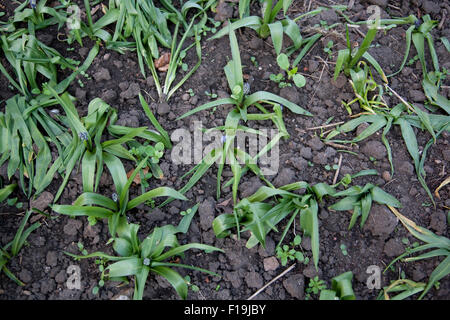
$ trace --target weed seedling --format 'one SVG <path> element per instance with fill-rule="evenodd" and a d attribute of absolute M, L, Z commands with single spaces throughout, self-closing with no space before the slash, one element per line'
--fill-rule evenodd
<path fill-rule="evenodd" d="M 334 44 L 334 43 L 331 39 L 324 48 L 324 52 L 327 53 L 329 58 L 331 58 L 332 54 L 333 54 L 332 49 L 332 48 Z"/>
<path fill-rule="evenodd" d="M 296 247 L 300 246 L 301 242 L 301 237 L 300 235 L 296 235 L 293 241 L 288 245 L 279 246 L 276 248 L 276 252 L 277 256 L 280 260 L 282 266 L 286 266 L 288 260 L 296 260 L 301 263 L 305 263 L 305 258 L 302 252 L 296 250 L 295 246 Z"/>

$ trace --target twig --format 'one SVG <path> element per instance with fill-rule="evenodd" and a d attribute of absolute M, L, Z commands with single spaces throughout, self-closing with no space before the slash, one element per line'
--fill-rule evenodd
<path fill-rule="evenodd" d="M 330 124 L 314 127 L 308 128 L 305 130 L 315 130 L 319 129 L 326 128 L 342 124 L 345 122 L 343 121 L 339 121 L 341 122 L 338 122 Z"/>
<path fill-rule="evenodd" d="M 438 26 L 438 29 L 441 30 L 445 22 L 446 18 L 446 12 L 448 11 L 444 9 L 443 12 L 443 16 L 441 21 Z"/>
<path fill-rule="evenodd" d="M 352 150 L 354 149 L 350 146 L 343 145 L 334 143 L 330 141 L 326 141 L 325 144 L 328 145 L 329 145 L 335 148 L 347 149 L 348 150 Z"/>
<path fill-rule="evenodd" d="M 343 158 L 342 154 L 340 154 L 339 162 L 338 163 L 338 167 L 335 173 L 335 175 L 333 179 L 333 184 L 334 186 L 337 182 L 337 179 L 339 174 L 342 162 L 342 158 Z"/>
<path fill-rule="evenodd" d="M 264 290 L 270 285 L 277 280 L 293 269 L 296 265 L 295 263 L 292 265 L 276 277 L 270 281 L 256 292 L 251 296 L 246 300 L 251 300 Z"/>
<path fill-rule="evenodd" d="M 398 99 L 400 99 L 403 104 L 409 108 L 412 112 L 416 113 L 415 109 L 405 100 L 391 88 L 386 84 L 384 84 L 386 88 L 390 90 Z"/>

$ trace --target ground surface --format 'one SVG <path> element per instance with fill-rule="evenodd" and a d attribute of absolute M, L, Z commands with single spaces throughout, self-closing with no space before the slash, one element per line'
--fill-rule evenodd
<path fill-rule="evenodd" d="M 435 209 L 417 179 L 412 162 L 397 127 L 390 131 L 389 136 L 396 171 L 393 177 L 380 174 L 391 169 L 379 133 L 351 148 L 356 156 L 323 143 L 319 139 L 321 130 L 307 130 L 325 123 L 332 116 L 331 123 L 349 120 L 348 115 L 340 102 L 353 99 L 354 93 L 344 77 L 332 81 L 336 54 L 329 58 L 323 49 L 330 39 L 334 42 L 333 53 L 345 46 L 343 27 L 336 33 L 327 32 L 300 63 L 299 69 L 307 78 L 307 85 L 301 89 L 293 87 L 281 89 L 269 79 L 270 73 L 279 73 L 271 41 L 260 40 L 252 30 L 244 29 L 237 33 L 245 73 L 254 79 L 251 91 L 264 90 L 278 94 L 312 112 L 314 117 L 297 116 L 285 110 L 284 119 L 291 138 L 280 143 L 280 168 L 278 174 L 268 178 L 277 186 L 297 181 L 332 183 L 334 171 L 326 170 L 325 166 L 336 164 L 342 154 L 341 176 L 369 168 L 378 170 L 380 177 L 358 177 L 357 184 L 375 183 L 400 200 L 403 205 L 401 212 L 418 224 L 448 238 L 447 212 L 449 205 L 449 187 L 443 188 Z M 239 242 L 234 238 L 216 239 L 211 227 L 212 218 L 224 212 L 231 212 L 230 190 L 224 188 L 221 199 L 215 199 L 216 168 L 212 168 L 186 195 L 190 202 L 175 201 L 160 209 L 141 208 L 130 215 L 130 221 L 141 223 L 140 235 L 145 236 L 153 227 L 179 222 L 181 211 L 199 202 L 200 208 L 187 235 L 181 237 L 180 242 L 201 242 L 219 247 L 226 252 L 206 254 L 194 251 L 186 254 L 183 262 L 215 271 L 223 277 L 212 277 L 196 272 L 179 272 L 191 275 L 191 282 L 200 287 L 198 292 L 189 292 L 189 299 L 246 299 L 289 266 L 283 267 L 274 261 L 274 248 L 282 233 L 271 232 L 267 240 L 267 248 L 246 249 L 246 233 Z M 19 287 L 0 273 L 0 299 L 111 299 L 118 294 L 130 294 L 132 286 L 116 287 L 116 283 L 107 283 L 97 296 L 91 293 L 99 278 L 99 272 L 92 259 L 76 262 L 62 251 L 78 253 L 77 242 L 82 242 L 89 252 L 101 250 L 109 253 L 107 224 L 101 221 L 92 228 L 84 218 L 73 219 L 53 213 L 54 219 L 41 219 L 42 226 L 30 236 L 29 243 L 11 263 L 10 268 L 27 286 Z M 319 272 L 315 270 L 312 262 L 308 265 L 298 264 L 287 274 L 258 295 L 256 299 L 304 299 L 309 279 L 317 275 L 330 286 L 332 277 L 347 271 L 354 272 L 353 287 L 358 299 L 369 300 L 376 298 L 380 290 L 367 289 L 368 267 L 374 264 L 382 269 L 407 247 L 404 238 L 408 238 L 410 243 L 416 241 L 386 208 L 375 205 L 364 228 L 347 229 L 351 214 L 326 210 L 329 204 L 326 200 L 320 207 L 320 251 Z M 88 71 L 92 80 L 83 79 L 83 88 L 75 80 L 68 91 L 78 99 L 77 106 L 80 115 L 86 115 L 88 102 L 99 96 L 119 111 L 119 122 L 133 127 L 150 125 L 137 100 L 139 89 L 151 103 L 157 96 L 152 78 L 144 79 L 140 74 L 135 53 L 120 54 L 103 48 Z M 199 119 L 205 129 L 222 124 L 231 107 L 220 107 L 213 112 L 203 112 L 179 121 L 174 120 L 187 111 L 210 100 L 205 91 L 215 93 L 220 97 L 229 95 L 223 68 L 231 55 L 228 37 L 202 43 L 203 62 L 199 69 L 170 100 L 168 106 L 150 103 L 161 124 L 170 134 L 179 127 L 193 130 L 192 122 Z M 398 27 L 384 34 L 379 33 L 370 51 L 388 74 L 398 69 L 404 54 L 406 28 Z M 449 135 L 445 132 L 430 149 L 425 167 L 427 184 L 433 190 L 447 177 L 450 164 Z M 450 12 L 448 1 L 406 1 L 388 1 L 392 6 L 384 8 L 383 15 L 400 16 L 429 13 L 435 19 L 441 21 L 443 8 Z M 421 91 L 421 69 L 418 61 L 390 80 L 390 86 L 402 96 L 417 104 L 423 104 L 425 99 Z M 382 275 L 382 287 L 403 274 L 409 279 L 425 282 L 441 259 L 430 259 L 416 263 L 399 263 Z M 186 181 L 179 178 L 193 166 L 173 165 L 169 150 L 160 163 L 165 177 L 162 181 L 153 181 L 151 186 L 164 185 L 180 189 Z M 0 245 L 11 240 L 24 212 L 3 204 L 0 209 Z M 144 295 L 144 299 L 179 299 L 174 290 L 162 278 L 150 276 Z M 86 43 L 84 49 L 74 45 L 75 51 L 66 51 L 67 45 L 57 39 L 55 30 L 44 30 L 39 36 L 60 51 L 72 58 L 84 60 L 92 44 Z M 82 193 L 81 174 L 74 172 L 59 202 L 69 205 Z M 261 184 L 259 179 L 248 173 L 241 182 L 239 198 L 251 195 Z M 304 30 L 325 20 L 329 25 L 341 21 L 335 13 L 329 11 L 301 23 Z M 67 289 L 69 265 L 79 265 L 81 269 L 81 290 Z M 450 299 L 450 282 L 448 277 L 441 280 L 439 290 L 432 289 L 426 299 Z M 368 19 L 365 9 L 369 3 L 357 0 L 351 12 L 352 20 Z M 319 5 L 314 1 L 296 1 L 290 10 L 294 16 Z M 436 40 L 435 45 L 441 65 L 450 70 L 449 55 L 442 43 Z M 104 172 L 99 192 L 109 196 L 114 191 L 111 178 Z M 450 26 L 447 21 L 442 28 L 433 30 L 434 39 L 450 36 Z M 2 76 L 0 83 L 0 96 L 3 101 L 13 95 Z M 416 130 L 421 149 L 430 138 L 429 134 Z M 386 95 L 385 99 L 391 107 L 400 102 L 396 97 Z M 61 178 L 46 190 L 54 195 Z M 312 257 L 307 239 L 303 246 L 305 255 Z M 197 60 L 191 52 L 186 61 L 191 67 Z M 361 35 L 351 32 L 352 41 L 361 41 Z M 24 210 L 28 205 L 27 200 L 18 192 L 19 201 L 24 201 Z M 348 254 L 343 255 L 341 244 L 346 246 Z M 186 94 L 190 88 L 196 94 L 192 97 Z M 137 195 L 140 188 L 134 187 L 132 194 Z M 15 7 L 7 2 L 7 12 Z M 132 163 L 126 163 L 126 170 L 132 169 Z M 253 64 L 250 57 L 255 57 L 258 66 Z M 232 173 L 226 166 L 225 177 Z M 288 234 L 289 240 L 293 238 L 291 230 Z M 448 88 L 443 94 L 450 96 Z M 413 48 L 410 57 L 416 55 Z"/>

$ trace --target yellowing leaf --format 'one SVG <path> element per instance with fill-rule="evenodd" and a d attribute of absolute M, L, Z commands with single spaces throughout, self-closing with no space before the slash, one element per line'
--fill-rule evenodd
<path fill-rule="evenodd" d="M 448 177 L 436 188 L 435 192 L 435 196 L 439 199 L 440 199 L 439 190 L 445 186 L 446 185 L 450 183 L 450 176 Z"/>
<path fill-rule="evenodd" d="M 138 184 L 138 185 L 141 184 L 141 180 L 140 173 L 138 173 L 133 180 L 133 183 Z M 149 169 L 150 168 L 146 167 L 142 169 L 143 174 L 146 175 L 148 173 Z M 127 179 L 132 175 L 135 169 L 131 169 L 127 174 Z"/>

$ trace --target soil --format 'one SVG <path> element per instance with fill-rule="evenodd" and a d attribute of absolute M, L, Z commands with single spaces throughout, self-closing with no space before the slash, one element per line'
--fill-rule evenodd
<path fill-rule="evenodd" d="M 253 79 L 251 91 L 263 90 L 278 94 L 310 111 L 315 117 L 304 117 L 284 110 L 284 119 L 290 138 L 280 142 L 280 168 L 277 174 L 267 178 L 277 186 L 303 180 L 312 184 L 322 182 L 332 183 L 335 170 L 327 170 L 327 165 L 337 164 L 342 154 L 342 163 L 339 177 L 365 169 L 376 169 L 380 175 L 356 178 L 360 186 L 372 181 L 403 203 L 402 214 L 439 235 L 450 237 L 447 215 L 450 206 L 449 185 L 442 189 L 434 207 L 417 179 L 413 165 L 398 128 L 394 127 L 388 136 L 393 151 L 394 175 L 382 174 L 391 170 L 379 132 L 351 148 L 355 155 L 323 143 L 318 139 L 322 131 L 307 129 L 325 124 L 331 117 L 331 123 L 350 120 L 340 101 L 350 101 L 354 96 L 351 86 L 342 75 L 337 81 L 332 80 L 337 51 L 345 46 L 344 27 L 339 27 L 336 32 L 324 32 L 324 36 L 303 59 L 298 68 L 308 81 L 304 88 L 289 87 L 281 89 L 269 79 L 270 74 L 279 72 L 271 41 L 258 38 L 252 30 L 244 28 L 237 33 L 244 73 Z M 282 233 L 272 232 L 268 235 L 266 249 L 257 246 L 251 249 L 244 247 L 249 234 L 244 233 L 239 241 L 235 236 L 222 239 L 216 239 L 210 221 L 223 212 L 232 212 L 230 187 L 223 189 L 220 200 L 215 198 L 217 167 L 213 167 L 186 195 L 189 201 L 174 201 L 160 209 L 143 207 L 129 214 L 129 221 L 140 224 L 140 235 L 145 236 L 156 226 L 178 223 L 181 218 L 179 212 L 199 203 L 200 207 L 187 234 L 179 237 L 180 243 L 201 242 L 223 249 L 224 253 L 187 252 L 182 262 L 218 272 L 222 277 L 213 277 L 197 272 L 180 270 L 181 275 L 190 275 L 192 282 L 200 288 L 197 292 L 189 291 L 188 299 L 234 300 L 247 298 L 291 265 L 281 266 L 277 260 L 274 248 Z M 168 108 L 157 104 L 157 94 L 152 78 L 144 78 L 139 71 L 136 53 L 121 54 L 102 48 L 88 71 L 90 79 L 80 78 L 84 85 L 75 80 L 67 91 L 78 99 L 76 106 L 81 117 L 87 113 L 87 106 L 93 98 L 100 97 L 118 110 L 119 122 L 133 127 L 150 125 L 137 99 L 139 91 L 143 93 L 162 126 L 171 134 L 178 128 L 186 128 L 192 132 L 194 120 L 201 121 L 204 129 L 222 125 L 231 106 L 219 107 L 214 111 L 205 111 L 179 121 L 174 120 L 190 109 L 212 100 L 204 92 L 216 93 L 219 97 L 230 95 L 223 68 L 231 56 L 228 37 L 206 42 L 206 36 L 202 40 L 202 64 L 189 80 L 169 99 Z M 82 242 L 88 252 L 101 251 L 112 253 L 106 221 L 100 221 L 92 227 L 85 218 L 73 219 L 53 212 L 47 207 L 62 180 L 58 178 L 46 189 L 49 200 L 41 199 L 51 218 L 40 217 L 42 226 L 30 235 L 28 244 L 8 266 L 26 285 L 20 288 L 1 272 L 0 277 L 0 299 L 57 300 L 65 299 L 100 300 L 114 299 L 119 295 L 131 296 L 133 284 L 118 288 L 117 283 L 107 282 L 97 296 L 91 292 L 101 276 L 93 258 L 76 261 L 63 252 L 79 253 L 77 243 Z M 314 268 L 308 238 L 302 242 L 304 254 L 312 259 L 308 265 L 299 263 L 288 273 L 261 292 L 255 299 L 268 300 L 305 299 L 309 280 L 317 275 L 331 287 L 331 278 L 347 271 L 353 271 L 353 286 L 357 299 L 374 300 L 381 290 L 367 288 L 368 267 L 374 265 L 383 269 L 407 247 L 405 239 L 411 244 L 416 241 L 386 207 L 374 205 L 366 225 L 347 230 L 351 215 L 347 212 L 332 212 L 326 208 L 333 203 L 326 200 L 320 204 L 320 259 L 318 272 Z M 398 26 L 384 34 L 380 32 L 369 51 L 389 75 L 400 67 L 405 49 L 405 27 Z M 427 184 L 433 192 L 448 175 L 450 164 L 449 132 L 445 132 L 429 150 L 425 167 Z M 450 13 L 449 1 L 395 0 L 382 8 L 382 17 L 430 14 L 433 19 L 441 21 L 443 9 Z M 420 106 L 425 102 L 421 86 L 421 66 L 418 60 L 390 80 L 390 87 L 402 96 Z M 434 258 L 412 263 L 398 262 L 381 275 L 381 287 L 402 276 L 425 283 L 442 258 Z M 29 202 L 21 192 L 17 191 L 11 195 L 24 204 L 23 210 L 0 204 L 0 246 L 12 240 Z M 180 189 L 187 180 L 179 178 L 194 165 L 174 165 L 169 149 L 161 160 L 164 179 L 151 181 L 151 188 L 162 185 Z M 67 51 L 67 44 L 58 40 L 56 30 L 50 28 L 37 33 L 45 42 L 71 58 L 83 61 L 93 44 L 86 40 L 83 47 L 73 44 L 74 51 Z M 143 299 L 180 299 L 172 288 L 164 279 L 151 275 L 148 280 Z M 450 36 L 449 18 L 441 28 L 435 28 L 432 33 L 440 64 L 450 70 L 449 54 L 439 38 Z M 82 193 L 81 172 L 74 171 L 59 203 L 70 204 Z M 302 31 L 325 20 L 329 25 L 343 21 L 332 10 L 302 21 Z M 243 199 L 262 185 L 256 177 L 246 174 L 241 181 L 239 197 Z M 439 289 L 432 288 L 425 299 L 450 299 L 450 282 L 448 276 L 440 281 Z M 349 14 L 353 20 L 367 19 L 366 7 L 371 4 L 388 2 L 356 0 Z M 71 265 L 79 265 L 81 272 L 81 289 L 68 289 L 68 269 Z M 295 1 L 288 13 L 293 16 L 318 7 L 320 3 L 314 1 Z M 105 170 L 99 193 L 109 196 L 115 191 L 112 181 Z M 15 93 L 8 88 L 6 79 L 2 76 L 0 82 L 0 99 L 4 101 Z M 426 131 L 416 130 L 421 151 L 431 137 Z M 323 50 L 329 40 L 333 40 L 333 56 L 329 57 Z M 196 63 L 196 55 L 191 50 L 185 61 L 190 67 Z M 384 95 L 391 107 L 400 102 L 395 96 Z M 0 1 L 6 8 L 7 18 L 15 6 L 8 2 Z M 352 42 L 362 40 L 362 36 L 352 30 L 350 34 Z M 321 4 L 343 4 L 349 2 L 321 0 Z M 131 197 L 140 194 L 140 187 L 132 186 Z M 133 168 L 133 163 L 124 161 L 127 171 Z M 295 235 L 291 229 L 286 239 L 290 242 Z M 231 171 L 227 165 L 223 177 L 230 176 Z M 222 14 L 237 16 L 236 9 Z M 446 82 L 445 96 L 450 97 L 450 91 Z M 196 94 L 192 97 L 186 94 L 190 88 Z M 347 256 L 341 248 L 342 243 L 346 246 Z M 417 53 L 411 48 L 410 58 Z M 6 182 L 3 168 L 0 173 Z"/>

